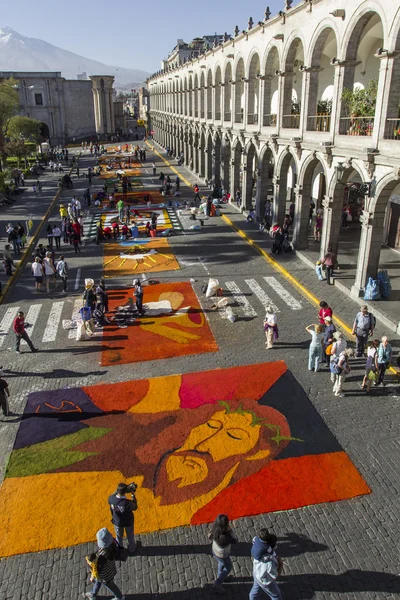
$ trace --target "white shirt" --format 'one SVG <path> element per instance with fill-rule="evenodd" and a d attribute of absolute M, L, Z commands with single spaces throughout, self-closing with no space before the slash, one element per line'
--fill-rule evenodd
<path fill-rule="evenodd" d="M 269 324 L 267 325 L 273 326 L 277 324 L 277 318 L 275 314 L 273 313 L 266 313 L 265 318 L 264 320 Z"/>
<path fill-rule="evenodd" d="M 347 345 L 347 341 L 343 338 L 339 338 L 339 340 L 334 343 L 332 347 L 332 356 L 339 356 L 341 352 L 342 352 L 346 349 Z"/>
<path fill-rule="evenodd" d="M 38 277 L 36 276 L 41 276 L 43 275 L 42 264 L 38 262 L 34 261 L 36 262 L 32 263 L 32 270 L 33 276 Z"/>

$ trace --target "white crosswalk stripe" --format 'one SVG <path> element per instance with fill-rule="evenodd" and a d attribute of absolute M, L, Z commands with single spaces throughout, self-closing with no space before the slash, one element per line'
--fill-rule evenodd
<path fill-rule="evenodd" d="M 54 302 L 52 305 L 47 323 L 45 329 L 42 340 L 43 343 L 55 341 L 57 336 L 57 331 L 60 323 L 62 311 L 64 305 L 64 301 L 60 302 Z"/>
<path fill-rule="evenodd" d="M 27 332 L 30 338 L 32 337 L 32 334 L 42 307 L 42 304 L 35 304 L 31 305 L 25 317 L 25 323 L 31 326 L 27 328 Z M 21 345 L 27 345 L 27 343 L 23 340 L 21 340 Z"/>
<path fill-rule="evenodd" d="M 15 307 L 12 307 L 7 310 L 0 324 L 0 347 L 2 346 L 9 331 L 18 312 L 20 308 L 19 306 Z"/>
<path fill-rule="evenodd" d="M 249 280 L 245 280 L 245 282 L 249 287 L 254 294 L 260 301 L 264 308 L 271 307 L 275 313 L 279 313 L 280 311 L 279 307 L 275 304 L 272 300 L 258 283 L 254 278 Z"/>
<path fill-rule="evenodd" d="M 292 310 L 302 310 L 302 304 L 296 300 L 281 284 L 275 277 L 263 277 L 266 282 L 278 295 Z"/>
<path fill-rule="evenodd" d="M 256 312 L 235 282 L 231 281 L 225 283 L 225 285 L 232 294 L 232 296 L 242 309 L 246 317 L 253 317 L 258 316 Z"/>
<path fill-rule="evenodd" d="M 76 321 L 80 320 L 80 315 L 79 311 L 83 304 L 83 302 L 81 298 L 79 298 L 75 300 L 75 301 L 72 313 L 71 320 Z M 76 337 L 76 329 L 72 329 L 68 331 L 68 338 L 71 339 L 75 339 Z"/>

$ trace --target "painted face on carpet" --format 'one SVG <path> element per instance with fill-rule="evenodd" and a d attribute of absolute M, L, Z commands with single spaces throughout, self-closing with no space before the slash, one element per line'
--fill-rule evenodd
<path fill-rule="evenodd" d="M 180 270 L 179 264 L 172 252 L 168 240 L 161 238 L 155 238 L 145 242 L 128 240 L 122 245 L 119 243 L 107 243 L 104 247 L 104 255 L 103 264 L 105 277 L 115 277 L 129 275 L 134 275 L 144 273 L 153 273 L 163 271 Z"/>
<path fill-rule="evenodd" d="M 97 530 L 109 523 L 110 517 L 107 499 L 120 481 L 137 482 L 138 509 L 135 514 L 135 531 L 140 534 L 179 526 L 211 522 L 221 512 L 235 518 L 280 510 L 287 510 L 322 502 L 337 501 L 368 493 L 369 488 L 283 362 L 276 362 L 142 380 L 30 394 L 0 492 L 0 506 L 3 522 L 3 534 L 0 538 L 0 556 L 64 547 L 93 540 Z M 48 498 L 55 500 L 49 512 Z"/>
<path fill-rule="evenodd" d="M 218 347 L 190 282 L 177 282 L 148 286 L 144 287 L 143 305 L 145 310 L 144 316 L 137 319 L 136 323 L 120 330 L 117 325 L 105 328 L 103 334 L 103 339 L 107 347 L 102 353 L 102 365 L 106 366 L 122 364 L 209 352 L 216 352 Z M 134 289 L 109 291 L 109 307 L 112 311 L 131 302 L 134 295 Z"/>

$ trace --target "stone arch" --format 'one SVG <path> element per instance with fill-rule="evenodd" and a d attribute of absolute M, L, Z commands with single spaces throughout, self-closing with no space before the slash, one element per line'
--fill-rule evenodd
<path fill-rule="evenodd" d="M 318 177 L 320 189 L 317 197 L 324 197 L 326 192 L 326 183 L 328 167 L 323 156 L 319 153 L 313 153 L 302 163 L 298 179 L 298 194 L 295 195 L 295 208 L 293 228 L 293 244 L 296 249 L 307 249 L 308 243 L 310 216 L 310 202 L 312 198 L 317 208 L 321 208 L 316 201 L 314 188 Z"/>
<path fill-rule="evenodd" d="M 194 78 L 194 118 L 198 118 L 199 91 L 199 80 L 198 75 L 199 74 L 195 73 Z"/>
<path fill-rule="evenodd" d="M 259 153 L 257 190 L 256 201 L 256 218 L 261 221 L 264 218 L 266 205 L 268 199 L 273 201 L 273 182 L 275 158 L 272 149 L 266 143 L 261 149 Z M 271 207 L 271 213 L 272 211 L 272 205 Z"/>
<path fill-rule="evenodd" d="M 345 60 L 351 62 L 345 66 L 343 77 L 343 89 L 352 90 L 356 87 L 367 88 L 375 80 L 379 80 L 380 59 L 375 56 L 377 49 L 384 46 L 386 37 L 384 20 L 377 10 L 378 5 L 372 7 L 367 5 L 351 20 L 344 37 L 343 47 Z M 345 103 L 341 102 L 339 133 L 347 135 L 371 135 L 374 127 L 374 117 L 366 115 L 351 115 Z"/>
<path fill-rule="evenodd" d="M 50 138 L 50 130 L 48 124 L 41 122 L 40 125 L 40 137 L 44 140 L 49 140 Z"/>
<path fill-rule="evenodd" d="M 282 111 L 282 126 L 286 128 L 299 128 L 300 124 L 300 116 L 303 81 L 303 76 L 300 67 L 304 65 L 305 46 L 302 37 L 297 31 L 287 45 L 287 49 L 284 58 L 284 73 L 285 71 L 284 81 Z"/>
<path fill-rule="evenodd" d="M 244 90 L 245 66 L 244 60 L 242 56 L 240 56 L 237 61 L 235 66 L 234 77 L 235 84 L 234 97 L 235 97 L 234 104 L 234 123 L 243 123 L 245 103 Z"/>
<path fill-rule="evenodd" d="M 231 143 L 229 135 L 224 135 L 221 152 L 222 182 L 223 186 L 232 196 L 231 185 Z"/>
<path fill-rule="evenodd" d="M 277 123 L 277 118 L 279 107 L 279 77 L 276 73 L 276 71 L 280 71 L 280 58 L 279 51 L 276 45 L 272 44 L 269 48 L 264 57 L 262 69 L 262 73 L 264 77 L 263 85 L 264 89 L 263 110 L 263 126 L 275 126 Z"/>
<path fill-rule="evenodd" d="M 231 121 L 232 113 L 232 83 L 233 78 L 232 73 L 232 64 L 230 60 L 225 66 L 224 75 L 224 105 L 223 109 L 224 113 L 224 121 Z"/>
<path fill-rule="evenodd" d="M 206 107 L 207 113 L 206 117 L 208 120 L 212 120 L 213 116 L 213 101 L 212 103 L 213 95 L 213 76 L 211 68 L 209 68 L 207 73 L 206 88 L 207 86 L 206 93 Z"/>
<path fill-rule="evenodd" d="M 205 159 L 206 155 L 206 149 L 205 134 L 204 129 L 202 129 L 200 135 L 200 139 L 199 156 L 200 158 L 199 163 L 199 173 L 200 177 L 204 178 L 206 174 L 206 163 Z"/>
<path fill-rule="evenodd" d="M 286 148 L 286 150 L 281 153 L 277 161 L 277 165 L 275 170 L 277 181 L 279 182 L 275 190 L 273 214 L 274 214 L 274 221 L 282 225 L 285 215 L 288 211 L 288 205 L 294 201 L 294 190 L 297 183 L 299 168 L 297 157 L 295 155 L 292 148 Z"/>
<path fill-rule="evenodd" d="M 244 167 L 243 180 L 243 197 L 244 205 L 246 210 L 251 210 L 253 203 L 253 194 L 256 190 L 256 186 L 258 177 L 258 156 L 256 147 L 251 139 L 249 140 L 245 146 L 244 155 L 244 162 L 243 169 Z"/>
<path fill-rule="evenodd" d="M 247 124 L 257 124 L 258 122 L 259 108 L 260 88 L 259 81 L 260 83 L 259 75 L 261 74 L 260 63 L 260 57 L 257 50 L 253 50 L 248 62 L 247 73 L 248 84 L 247 95 Z"/>
<path fill-rule="evenodd" d="M 398 83 L 400 80 L 400 65 L 399 58 L 395 56 L 394 58 L 390 59 L 393 63 L 393 67 L 389 75 L 387 82 L 387 87 L 389 91 L 387 95 L 385 130 L 384 133 L 385 138 L 390 139 L 398 139 L 397 131 L 400 124 L 399 117 L 400 91 Z M 400 19 L 399 17 L 394 38 L 385 48 L 396 53 L 400 53 Z"/>
<path fill-rule="evenodd" d="M 205 77 L 204 70 L 202 70 L 200 78 L 200 118 L 204 119 L 205 117 L 205 92 L 206 94 L 205 85 Z"/>
<path fill-rule="evenodd" d="M 220 121 L 221 119 L 222 108 L 221 105 L 221 91 L 222 87 L 221 86 L 222 80 L 221 69 L 220 65 L 217 65 L 214 76 L 215 86 L 215 120 Z"/>
<path fill-rule="evenodd" d="M 307 129 L 314 131 L 330 131 L 331 127 L 331 119 L 332 105 L 334 96 L 335 68 L 331 63 L 331 59 L 338 55 L 337 33 L 329 19 L 318 30 L 311 43 L 309 59 L 308 63 L 313 69 L 309 74 L 309 87 L 307 113 Z"/>

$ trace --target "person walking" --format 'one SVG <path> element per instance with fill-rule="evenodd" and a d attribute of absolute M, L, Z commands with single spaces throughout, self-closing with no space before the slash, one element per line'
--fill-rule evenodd
<path fill-rule="evenodd" d="M 57 250 L 60 250 L 61 246 L 61 229 L 57 226 L 59 225 L 54 225 L 53 228 L 53 237 L 56 247 Z"/>
<path fill-rule="evenodd" d="M 373 382 L 377 383 L 379 375 L 378 352 L 378 348 L 380 344 L 379 340 L 373 340 L 368 348 L 367 353 L 367 358 L 365 368 L 365 374 L 361 385 L 361 389 L 366 389 L 367 393 L 369 393 Z"/>
<path fill-rule="evenodd" d="M 141 283 L 139 279 L 135 279 L 133 282 L 134 288 L 134 295 L 136 299 L 136 305 L 138 313 L 140 316 L 143 312 L 143 289 Z"/>
<path fill-rule="evenodd" d="M 62 293 L 64 296 L 67 292 L 68 269 L 68 266 L 64 256 L 61 256 L 59 261 L 58 261 L 56 269 L 63 282 L 63 288 Z"/>
<path fill-rule="evenodd" d="M 12 270 L 14 265 L 13 262 L 13 257 L 11 253 L 11 249 L 9 244 L 6 244 L 3 251 L 3 259 L 5 271 L 8 276 L 12 276 Z"/>
<path fill-rule="evenodd" d="M 8 399 L 10 396 L 9 387 L 8 389 L 8 384 L 4 378 L 0 375 L 0 408 L 2 409 L 3 415 L 7 417 L 10 413 L 9 408 L 9 404 Z"/>
<path fill-rule="evenodd" d="M 152 170 L 154 177 L 156 174 L 156 165 L 154 161 L 152 163 Z"/>
<path fill-rule="evenodd" d="M 123 222 L 124 218 L 124 209 L 125 207 L 124 202 L 121 198 L 117 203 L 117 207 L 119 215 L 119 218 L 120 222 Z"/>
<path fill-rule="evenodd" d="M 134 483 L 129 485 L 123 483 L 118 484 L 116 492 L 109 497 L 108 502 L 109 503 L 112 517 L 111 521 L 114 525 L 117 543 L 120 549 L 123 549 L 123 545 L 124 531 L 128 540 L 128 552 L 132 554 L 135 552 L 136 544 L 134 534 L 134 513 L 137 509 L 137 501 L 135 496 L 136 486 Z M 131 500 L 125 496 L 128 492 L 132 495 Z"/>
<path fill-rule="evenodd" d="M 93 588 L 91 592 L 83 593 L 84 597 L 91 600 L 95 600 L 102 585 L 114 595 L 112 600 L 125 600 L 122 592 L 114 581 L 117 571 L 115 561 L 117 554 L 117 548 L 111 533 L 105 528 L 98 530 L 96 535 L 98 547 L 96 551 L 85 558 L 92 570 L 90 579 L 93 584 Z"/>
<path fill-rule="evenodd" d="M 46 230 L 46 234 L 48 242 L 48 245 L 52 247 L 53 245 L 53 227 L 49 224 Z"/>
<path fill-rule="evenodd" d="M 376 386 L 385 385 L 384 381 L 384 376 L 387 368 L 389 367 L 392 355 L 392 347 L 388 340 L 388 336 L 384 336 L 381 338 L 381 342 L 378 349 L 378 356 L 377 360 L 378 366 L 378 379 Z"/>
<path fill-rule="evenodd" d="M 8 239 L 7 241 L 13 245 L 13 250 L 14 254 L 19 255 L 20 253 L 20 245 L 19 241 L 20 239 L 17 228 L 13 227 L 8 233 Z"/>
<path fill-rule="evenodd" d="M 365 305 L 360 307 L 360 309 L 355 318 L 353 326 L 352 334 L 356 336 L 356 356 L 360 358 L 363 354 L 368 338 L 372 336 L 375 327 L 376 321 L 374 315 L 368 311 L 368 307 Z"/>
<path fill-rule="evenodd" d="M 208 537 L 212 542 L 212 553 L 218 564 L 218 572 L 217 577 L 212 587 L 213 591 L 219 593 L 223 593 L 222 585 L 232 569 L 232 562 L 230 557 L 231 549 L 231 545 L 237 543 L 238 539 L 231 527 L 228 516 L 224 514 L 219 514 L 216 518 L 209 531 Z"/>
<path fill-rule="evenodd" d="M 81 253 L 81 251 L 79 247 L 80 241 L 80 234 L 75 231 L 73 231 L 72 238 L 72 240 L 74 248 L 75 253 Z"/>
<path fill-rule="evenodd" d="M 44 273 L 42 262 L 39 256 L 36 256 L 34 261 L 32 264 L 32 274 L 35 280 L 35 287 L 38 292 L 40 292 L 42 288 L 43 279 Z"/>
<path fill-rule="evenodd" d="M 349 357 L 353 356 L 353 351 L 351 348 L 347 348 L 338 355 L 333 356 L 330 363 L 330 369 L 333 376 L 333 392 L 335 396 L 340 397 L 344 397 L 344 393 L 342 391 L 344 382 L 347 374 L 351 373 L 351 369 L 349 365 Z"/>
<path fill-rule="evenodd" d="M 323 361 L 329 366 L 331 354 L 332 354 L 332 348 L 334 340 L 334 333 L 336 332 L 336 328 L 332 321 L 332 316 L 327 316 L 324 321 L 325 325 L 324 335 L 323 340 L 323 351 L 324 349 Z"/>
<path fill-rule="evenodd" d="M 27 343 L 33 353 L 38 351 L 34 346 L 28 335 L 25 330 L 25 326 L 24 315 L 23 311 L 19 311 L 13 322 L 13 330 L 15 334 L 16 338 L 15 343 L 15 352 L 20 353 L 20 344 L 22 339 Z"/>
<path fill-rule="evenodd" d="M 279 556 L 275 552 L 277 541 L 276 535 L 270 533 L 264 528 L 260 530 L 259 535 L 254 537 L 251 551 L 251 555 L 253 563 L 253 584 L 249 596 L 249 600 L 258 600 L 265 596 L 273 600 L 282 600 L 282 594 L 278 585 L 277 580 L 280 576 L 283 570 L 283 562 Z"/>
<path fill-rule="evenodd" d="M 331 280 L 333 277 L 333 273 L 335 261 L 335 256 L 330 247 L 321 262 L 326 268 L 326 281 L 329 286 L 331 284 Z"/>
<path fill-rule="evenodd" d="M 264 329 L 266 336 L 266 349 L 271 349 L 273 346 L 274 340 L 278 339 L 279 335 L 276 315 L 272 306 L 266 306 L 266 314 L 264 320 Z"/>
<path fill-rule="evenodd" d="M 322 343 L 324 334 L 322 326 L 319 324 L 312 324 L 308 326 L 307 325 L 306 330 L 312 337 L 309 349 L 309 356 L 308 367 L 309 371 L 315 370 L 315 372 L 319 371 L 320 364 L 322 360 Z"/>
<path fill-rule="evenodd" d="M 324 328 L 325 324 L 325 321 L 327 317 L 331 317 L 332 320 L 332 318 L 333 312 L 326 301 L 322 301 L 319 303 L 320 309 L 318 315 L 319 322 Z"/>

